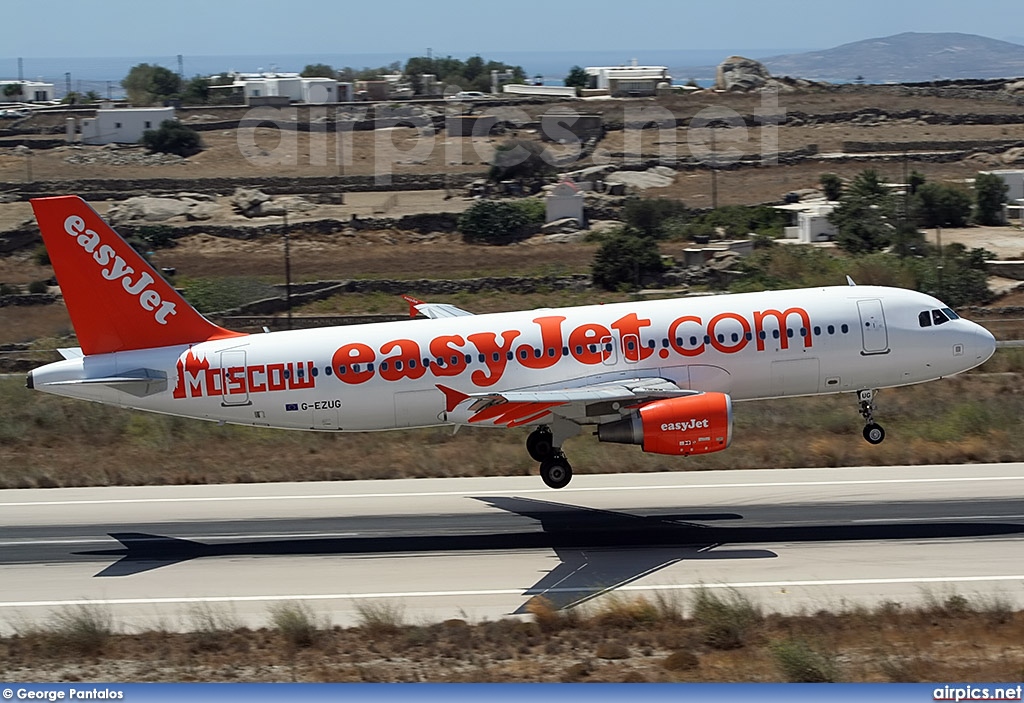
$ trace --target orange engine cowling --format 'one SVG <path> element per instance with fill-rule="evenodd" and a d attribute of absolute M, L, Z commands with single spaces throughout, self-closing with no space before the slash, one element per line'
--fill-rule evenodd
<path fill-rule="evenodd" d="M 630 415 L 620 420 L 599 425 L 597 431 L 599 441 L 641 445 L 645 452 L 674 455 L 704 454 L 723 450 L 729 446 L 732 436 L 732 410 L 730 397 L 724 393 L 708 393 L 654 401 L 632 411 Z"/>

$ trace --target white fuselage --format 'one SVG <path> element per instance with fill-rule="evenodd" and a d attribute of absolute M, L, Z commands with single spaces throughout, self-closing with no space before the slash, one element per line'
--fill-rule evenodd
<path fill-rule="evenodd" d="M 566 388 L 622 379 L 654 377 L 669 379 L 683 389 L 723 392 L 738 400 L 845 392 L 918 383 L 962 372 L 987 360 L 994 351 L 994 338 L 980 326 L 962 319 L 946 319 L 924 326 L 921 314 L 944 309 L 944 304 L 929 296 L 900 289 L 866 286 L 833 287 L 574 307 L 259 334 L 195 344 L 73 358 L 33 370 L 30 383 L 39 390 L 143 410 L 232 423 L 295 429 L 359 431 L 450 424 L 439 384 L 469 393 L 532 388 Z M 153 380 L 142 392 L 87 380 L 141 375 Z"/>

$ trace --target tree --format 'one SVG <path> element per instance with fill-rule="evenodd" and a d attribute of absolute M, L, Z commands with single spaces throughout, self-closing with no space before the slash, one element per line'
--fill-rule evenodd
<path fill-rule="evenodd" d="M 820 176 L 819 181 L 826 200 L 831 201 L 837 201 L 841 198 L 843 190 L 843 184 L 841 178 L 837 175 L 833 173 L 825 173 Z"/>
<path fill-rule="evenodd" d="M 142 63 L 133 67 L 121 83 L 132 103 L 143 105 L 158 103 L 179 95 L 181 91 L 181 78 L 175 73 L 164 67 Z"/>
<path fill-rule="evenodd" d="M 202 147 L 200 136 L 195 130 L 175 120 L 164 120 L 157 130 L 146 130 L 141 140 L 142 144 L 152 153 L 168 153 L 186 157 L 199 152 Z"/>
<path fill-rule="evenodd" d="M 585 71 L 582 67 L 575 65 L 570 69 L 569 73 L 563 81 L 565 86 L 569 87 L 573 87 L 577 89 L 577 95 L 579 95 L 580 91 L 588 86 L 588 77 Z"/>
<path fill-rule="evenodd" d="M 918 189 L 926 183 L 926 177 L 921 173 L 914 169 L 909 175 L 908 181 L 909 193 L 912 195 L 916 193 Z"/>
<path fill-rule="evenodd" d="M 315 77 L 334 78 L 337 76 L 337 72 L 329 65 L 321 63 L 306 65 L 300 74 L 303 77 Z"/>
<path fill-rule="evenodd" d="M 197 75 L 190 80 L 185 87 L 182 96 L 184 101 L 189 104 L 204 104 L 208 103 L 210 95 L 210 79 Z"/>
<path fill-rule="evenodd" d="M 892 242 L 894 231 L 892 223 L 895 219 L 891 202 L 881 199 L 873 199 L 848 193 L 829 216 L 829 221 L 837 227 L 836 243 L 842 249 L 851 253 L 868 253 L 884 249 Z"/>
<path fill-rule="evenodd" d="M 638 288 L 660 275 L 665 269 L 656 243 L 653 239 L 639 236 L 627 227 L 620 232 L 609 236 L 596 253 L 592 266 L 592 279 L 594 284 L 609 290 L 615 290 L 623 287 Z"/>
<path fill-rule="evenodd" d="M 90 90 L 85 93 L 84 97 L 84 101 L 88 103 L 95 103 L 99 102 L 103 99 L 100 94 L 94 90 Z"/>
<path fill-rule="evenodd" d="M 19 83 L 11 83 L 5 85 L 3 89 L 3 95 L 8 98 L 15 98 L 23 96 L 23 85 Z"/>
<path fill-rule="evenodd" d="M 513 139 L 496 147 L 492 160 L 488 176 L 493 181 L 498 181 L 519 178 L 539 178 L 554 173 L 555 169 L 545 147 L 538 142 L 518 139 Z"/>
<path fill-rule="evenodd" d="M 969 221 L 972 208 L 971 196 L 965 191 L 952 185 L 936 183 L 926 183 L 918 187 L 912 198 L 912 210 L 919 226 L 927 228 L 942 227 L 966 227 Z"/>
<path fill-rule="evenodd" d="M 851 182 L 848 190 L 853 196 L 871 199 L 881 198 L 889 193 L 883 184 L 880 175 L 873 169 L 867 169 L 857 174 Z"/>
<path fill-rule="evenodd" d="M 1002 206 L 1005 202 L 1008 189 L 1007 185 L 999 175 L 979 173 L 975 180 L 975 220 L 978 224 L 991 226 L 1002 224 L 1003 220 Z"/>

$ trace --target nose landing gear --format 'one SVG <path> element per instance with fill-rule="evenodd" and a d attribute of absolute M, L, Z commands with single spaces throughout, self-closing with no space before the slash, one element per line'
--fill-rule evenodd
<path fill-rule="evenodd" d="M 867 390 L 862 390 L 858 392 L 859 405 L 859 411 L 866 423 L 863 430 L 864 439 L 868 442 L 874 445 L 880 444 L 885 438 L 885 431 L 879 424 L 875 423 L 873 415 L 874 407 L 873 399 L 874 395 L 874 390 Z"/>

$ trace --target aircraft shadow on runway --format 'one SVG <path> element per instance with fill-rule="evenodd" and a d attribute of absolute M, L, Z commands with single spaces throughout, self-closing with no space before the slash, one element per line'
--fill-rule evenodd
<path fill-rule="evenodd" d="M 701 523 L 743 520 L 742 515 L 727 513 L 644 516 L 516 497 L 478 497 L 485 504 L 538 521 L 540 529 L 456 534 L 354 537 L 327 537 L 208 543 L 143 533 L 110 533 L 124 548 L 76 553 L 80 555 L 122 557 L 95 576 L 102 577 L 127 576 L 201 557 L 258 556 L 408 554 L 469 551 L 496 551 L 549 548 L 554 551 L 560 563 L 523 594 L 544 597 L 558 609 L 571 607 L 681 561 L 704 559 L 749 559 L 777 557 L 775 552 L 762 549 L 724 549 L 725 545 L 773 544 L 798 542 L 873 541 L 981 537 L 1024 533 L 1024 524 L 967 521 L 901 522 L 847 525 L 812 525 L 767 527 L 713 526 Z M 526 602 L 515 613 L 525 612 Z"/>

